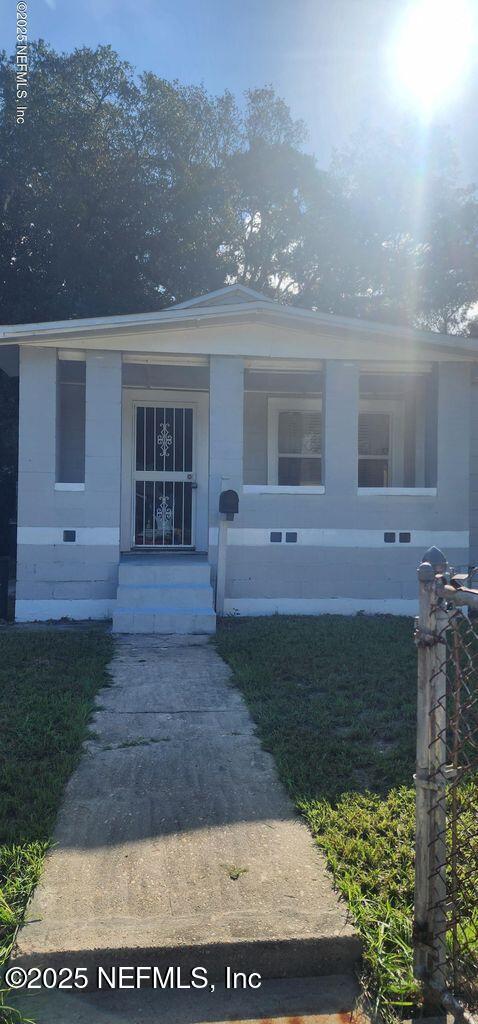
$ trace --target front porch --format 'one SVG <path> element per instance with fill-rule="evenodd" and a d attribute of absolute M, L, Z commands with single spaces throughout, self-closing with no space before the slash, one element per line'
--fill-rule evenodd
<path fill-rule="evenodd" d="M 254 359 L 239 357 L 175 357 L 168 354 L 141 358 L 123 353 L 121 360 L 121 480 L 120 551 L 208 551 L 214 540 L 218 519 L 216 498 L 223 488 L 235 488 L 247 506 L 256 507 L 248 495 L 293 495 L 298 502 L 311 496 L 324 496 L 320 502 L 306 501 L 302 507 L 325 513 L 330 521 L 330 502 L 345 498 L 354 502 L 363 497 L 435 498 L 437 494 L 438 454 L 438 403 L 444 410 L 444 371 L 450 384 L 451 364 L 422 363 L 411 365 L 324 360 Z M 69 410 L 67 423 L 60 421 L 56 438 L 58 475 L 56 489 L 85 490 L 87 459 L 78 460 L 78 438 L 86 427 L 86 377 L 83 363 L 84 398 L 83 421 L 79 403 Z M 59 359 L 60 403 L 64 378 L 80 365 L 76 355 L 71 365 L 64 352 Z M 277 497 L 270 507 L 285 508 L 284 500 Z M 72 393 L 68 390 L 61 409 Z"/>
<path fill-rule="evenodd" d="M 432 544 L 445 548 L 456 565 L 469 560 L 470 354 L 452 351 L 455 343 L 380 327 L 279 308 L 273 302 L 251 300 L 241 304 L 168 310 L 132 325 L 77 327 L 74 337 L 25 345 L 21 349 L 20 449 L 17 618 L 114 617 L 116 628 L 140 624 L 169 630 L 176 615 L 194 629 L 203 615 L 206 631 L 213 627 L 213 599 L 218 553 L 220 492 L 230 488 L 239 494 L 239 512 L 228 529 L 224 609 L 226 613 L 391 611 L 412 614 L 415 609 L 414 569 L 424 549 Z M 175 553 L 173 562 L 162 560 L 141 562 L 142 581 L 135 575 L 131 552 Z M 201 552 L 204 562 L 181 561 L 181 552 Z"/>

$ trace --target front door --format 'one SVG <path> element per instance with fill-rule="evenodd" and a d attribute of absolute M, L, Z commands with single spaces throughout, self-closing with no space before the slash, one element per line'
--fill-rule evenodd
<path fill-rule="evenodd" d="M 196 469 L 195 462 L 196 439 L 195 406 L 169 401 L 164 404 L 134 402 L 133 481 L 133 546 L 137 548 L 192 548 L 195 544 L 194 528 L 195 524 Z"/>

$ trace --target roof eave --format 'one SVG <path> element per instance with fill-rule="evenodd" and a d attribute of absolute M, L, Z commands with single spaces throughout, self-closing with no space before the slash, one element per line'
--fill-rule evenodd
<path fill-rule="evenodd" d="M 370 321 L 319 313 L 294 307 L 273 305 L 268 300 L 197 308 L 173 308 L 153 314 L 139 314 L 131 316 L 93 318 L 0 327 L 0 344 L 38 343 L 56 340 L 81 342 L 81 335 L 107 334 L 118 334 L 122 336 L 145 331 L 205 326 L 211 323 L 266 321 L 292 326 L 313 333 L 319 330 L 321 335 L 335 338 L 347 335 L 380 339 L 384 341 L 395 342 L 399 341 L 409 347 L 434 347 L 446 351 L 478 356 L 478 339 L 470 338 L 464 342 L 459 340 L 460 336 L 445 335 Z"/>

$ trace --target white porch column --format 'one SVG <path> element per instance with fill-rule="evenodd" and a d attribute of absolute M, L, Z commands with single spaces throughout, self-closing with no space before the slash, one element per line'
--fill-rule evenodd
<path fill-rule="evenodd" d="M 225 489 L 233 489 L 240 492 L 243 480 L 243 432 L 244 398 L 244 361 L 242 357 L 211 356 L 210 363 L 210 471 L 209 494 L 209 526 L 217 526 L 219 521 L 218 511 L 219 493 Z"/>
<path fill-rule="evenodd" d="M 327 360 L 325 372 L 325 423 L 324 438 L 325 468 L 324 479 L 327 494 L 346 499 L 356 495 L 358 478 L 358 420 L 359 380 L 358 365 L 352 362 L 339 360 Z"/>
<path fill-rule="evenodd" d="M 122 358 L 119 352 L 88 351 L 86 357 L 86 417 L 85 440 L 85 478 L 86 526 L 111 530 L 109 537 L 117 536 L 116 542 L 119 546 L 121 463 L 121 408 L 122 386 Z"/>
<path fill-rule="evenodd" d="M 471 420 L 470 415 L 470 364 L 459 362 L 440 362 L 438 370 L 437 477 L 437 488 L 442 514 L 449 512 L 450 528 L 461 530 L 469 530 L 469 492 Z"/>
<path fill-rule="evenodd" d="M 19 439 L 18 478 L 18 526 L 48 526 L 54 524 L 54 487 L 56 467 L 56 418 L 57 354 L 55 348 L 20 347 Z"/>

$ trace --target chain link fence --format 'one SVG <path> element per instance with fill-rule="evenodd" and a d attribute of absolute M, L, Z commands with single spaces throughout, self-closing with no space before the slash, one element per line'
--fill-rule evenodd
<path fill-rule="evenodd" d="M 425 998 L 429 1005 L 441 1005 L 456 1017 L 476 1021 L 478 1012 L 478 618 L 474 617 L 478 608 L 478 591 L 468 587 L 466 577 L 453 574 L 447 567 L 442 552 L 432 548 L 419 568 L 419 613 L 415 633 L 418 650 L 418 694 L 416 792 L 416 840 L 414 958 L 415 975 L 423 984 Z"/>

